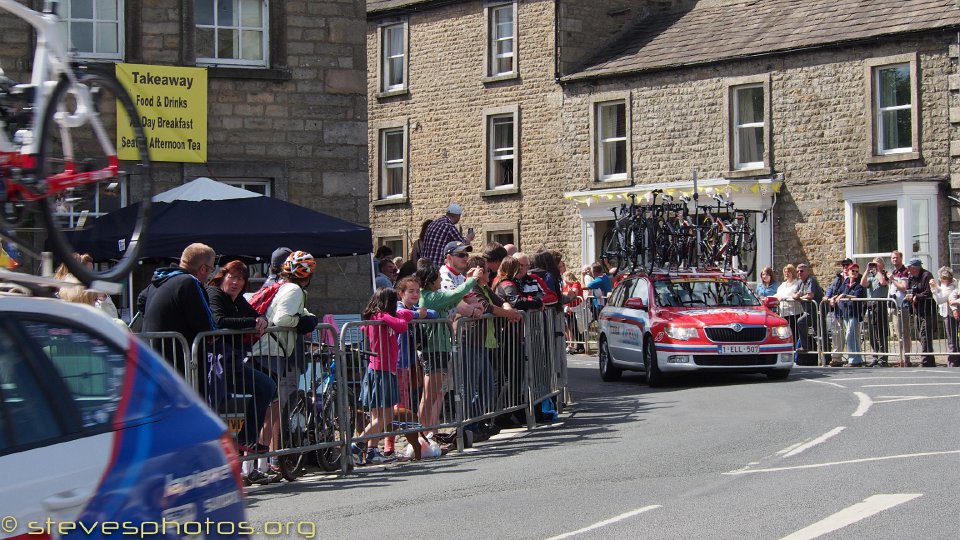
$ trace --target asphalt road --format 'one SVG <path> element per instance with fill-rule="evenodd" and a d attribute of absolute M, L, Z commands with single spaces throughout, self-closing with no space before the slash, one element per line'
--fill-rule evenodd
<path fill-rule="evenodd" d="M 666 388 L 650 389 L 629 373 L 618 383 L 600 382 L 595 357 L 577 356 L 570 359 L 570 384 L 574 402 L 556 424 L 531 431 L 510 430 L 468 452 L 426 461 L 365 468 L 345 477 L 307 477 L 298 481 L 248 489 L 248 518 L 254 525 L 271 531 L 256 538 L 282 537 L 353 538 L 365 537 L 450 538 L 786 538 L 957 539 L 960 529 L 960 370 L 907 368 L 795 368 L 788 380 L 774 383 L 759 375 L 704 376 L 677 381 Z"/>

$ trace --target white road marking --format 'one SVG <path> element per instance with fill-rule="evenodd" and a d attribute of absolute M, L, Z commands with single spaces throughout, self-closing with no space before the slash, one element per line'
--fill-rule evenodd
<path fill-rule="evenodd" d="M 581 529 L 552 537 L 546 540 L 560 540 L 597 529 L 629 518 L 644 512 L 655 509 L 660 508 L 662 505 L 652 505 L 640 508 L 597 523 Z"/>
<path fill-rule="evenodd" d="M 879 494 L 869 497 L 861 502 L 844 509 L 820 521 L 783 538 L 782 540 L 809 540 L 837 530 L 876 514 L 922 496 L 922 494 Z"/>
<path fill-rule="evenodd" d="M 889 403 L 903 401 L 932 399 L 955 398 L 960 397 L 960 394 L 952 394 L 954 395 L 932 396 L 878 396 L 877 400 L 874 400 L 874 403 Z"/>
<path fill-rule="evenodd" d="M 871 398 L 867 394 L 860 392 L 853 392 L 858 397 L 859 401 L 859 405 L 855 411 L 851 416 L 856 417 L 862 417 L 869 409 L 873 402 Z"/>
<path fill-rule="evenodd" d="M 792 457 L 806 450 L 824 442 L 830 438 L 842 432 L 845 428 L 844 426 L 840 426 L 806 443 L 799 443 L 798 445 L 794 445 L 777 453 L 782 455 L 782 457 Z"/>
<path fill-rule="evenodd" d="M 807 382 L 812 382 L 822 384 L 830 385 L 841 388 L 846 388 L 845 386 L 832 382 L 828 381 L 824 381 L 816 379 L 802 378 L 800 379 Z"/>
<path fill-rule="evenodd" d="M 866 385 L 862 386 L 865 388 L 872 387 L 893 387 L 916 386 L 931 386 L 954 385 L 960 385 L 960 382 L 953 383 L 953 382 L 937 382 L 933 383 L 915 383 L 893 384 L 886 384 Z"/>
<path fill-rule="evenodd" d="M 735 475 L 756 473 L 779 472 L 783 471 L 826 467 L 838 465 L 851 464 L 898 459 L 956 454 L 960 455 L 960 450 L 954 450 L 950 451 L 926 452 L 921 453 L 896 455 L 831 462 L 804 465 L 780 467 L 761 469 L 749 469 L 745 467 L 737 470 L 721 473 L 725 475 Z"/>
<path fill-rule="evenodd" d="M 930 377 L 916 376 L 874 376 L 872 377 L 845 377 L 833 379 L 833 380 L 838 381 L 874 380 L 885 380 L 908 379 L 930 380 Z M 939 377 L 941 378 L 956 379 L 960 377 Z"/>

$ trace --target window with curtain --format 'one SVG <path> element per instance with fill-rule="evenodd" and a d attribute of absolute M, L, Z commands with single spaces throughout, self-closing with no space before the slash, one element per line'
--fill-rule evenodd
<path fill-rule="evenodd" d="M 380 192 L 381 198 L 401 197 L 404 193 L 405 161 L 405 131 L 401 128 L 396 129 L 387 129 L 382 131 L 380 144 L 381 154 L 381 175 Z"/>
<path fill-rule="evenodd" d="M 912 124 L 911 81 L 909 64 L 898 64 L 877 68 L 874 72 L 875 79 L 876 127 L 877 154 L 888 154 L 912 151 Z"/>
<path fill-rule="evenodd" d="M 733 136 L 735 161 L 734 166 L 736 170 L 759 168 L 764 167 L 764 90 L 762 85 L 752 85 L 733 88 L 733 113 L 734 117 L 731 123 L 734 130 Z"/>
<path fill-rule="evenodd" d="M 488 63 L 490 76 L 506 75 L 515 72 L 515 36 L 514 3 L 504 5 L 494 6 L 489 9 L 489 56 Z"/>
<path fill-rule="evenodd" d="M 401 23 L 381 27 L 381 91 L 386 92 L 406 89 L 406 24 Z"/>
<path fill-rule="evenodd" d="M 501 187 L 512 187 L 514 183 L 514 171 L 515 148 L 514 133 L 514 115 L 504 115 L 489 117 L 490 151 L 490 161 L 488 169 L 490 172 L 489 189 L 495 189 Z"/>
<path fill-rule="evenodd" d="M 859 259 L 871 259 L 877 256 L 888 257 L 891 251 L 898 249 L 897 242 L 898 233 L 897 210 L 897 200 L 863 203 L 853 205 L 854 229 L 854 256 Z"/>
<path fill-rule="evenodd" d="M 624 100 L 614 102 L 596 104 L 596 125 L 597 141 L 598 175 L 600 180 L 623 179 L 627 177 L 627 151 L 626 104 Z"/>

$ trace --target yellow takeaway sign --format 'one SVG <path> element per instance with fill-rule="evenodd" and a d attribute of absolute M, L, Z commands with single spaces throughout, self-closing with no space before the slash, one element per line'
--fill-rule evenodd
<path fill-rule="evenodd" d="M 207 161 L 207 68 L 150 65 L 117 63 L 115 75 L 131 96 L 140 114 L 140 121 L 144 130 L 151 161 L 203 163 Z M 137 142 L 130 122 L 123 108 L 118 107 L 117 130 L 118 157 L 122 160 L 137 160 Z"/>

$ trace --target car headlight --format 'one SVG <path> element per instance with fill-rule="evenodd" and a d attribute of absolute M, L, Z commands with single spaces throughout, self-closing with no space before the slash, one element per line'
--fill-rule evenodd
<path fill-rule="evenodd" d="M 683 327 L 667 326 L 665 329 L 668 336 L 675 340 L 680 340 L 684 341 L 697 338 L 698 336 L 697 328 L 687 327 Z"/>
<path fill-rule="evenodd" d="M 784 339 L 788 339 L 792 337 L 792 333 L 789 326 L 778 326 L 770 328 L 772 337 L 777 338 Z"/>

